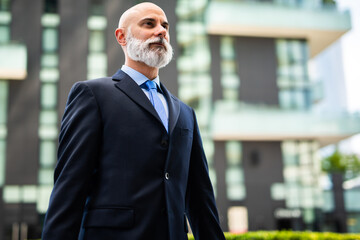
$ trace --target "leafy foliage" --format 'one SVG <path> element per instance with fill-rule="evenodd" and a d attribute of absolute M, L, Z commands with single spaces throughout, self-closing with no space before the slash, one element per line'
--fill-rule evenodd
<path fill-rule="evenodd" d="M 255 232 L 250 232 L 241 234 L 237 234 L 225 233 L 226 240 L 360 240 L 360 234 L 346 234 L 330 233 L 324 232 L 326 233 L 312 232 L 304 232 L 282 231 L 259 231 Z M 194 240 L 193 236 L 189 235 L 189 240 Z"/>
<path fill-rule="evenodd" d="M 323 159 L 322 164 L 322 170 L 329 173 L 340 173 L 348 175 L 349 178 L 356 176 L 359 172 L 360 174 L 360 160 L 357 155 L 353 154 L 342 154 L 339 150 L 335 150 L 335 152 L 327 158 Z"/>

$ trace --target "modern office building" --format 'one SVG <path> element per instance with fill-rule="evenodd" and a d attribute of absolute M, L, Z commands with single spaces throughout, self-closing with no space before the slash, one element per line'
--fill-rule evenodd
<path fill-rule="evenodd" d="M 351 28 L 349 13 L 338 11 L 333 3 L 329 5 L 320 0 L 176 0 L 157 0 L 153 2 L 164 8 L 171 26 L 171 41 L 175 51 L 175 59 L 160 72 L 162 81 L 177 96 L 196 110 L 197 115 L 209 164 L 209 171 L 214 185 L 222 226 L 225 231 L 269 230 L 291 228 L 295 230 L 336 230 L 335 222 L 327 221 L 323 208 L 326 203 L 320 183 L 321 172 L 318 151 L 321 147 L 334 143 L 360 132 L 360 118 L 344 113 L 313 110 L 323 99 L 327 79 L 312 79 L 309 74 L 308 61 L 324 51 Z M 39 238 L 53 182 L 53 171 L 56 161 L 57 138 L 61 119 L 69 90 L 74 82 L 106 75 L 110 76 L 122 65 L 124 57 L 113 36 L 120 14 L 138 1 L 122 0 L 0 0 L 0 227 L 0 239 Z"/>

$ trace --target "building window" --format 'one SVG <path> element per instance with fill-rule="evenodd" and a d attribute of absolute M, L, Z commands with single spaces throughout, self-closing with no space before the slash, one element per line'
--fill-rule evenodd
<path fill-rule="evenodd" d="M 18 202 L 25 203 L 31 203 L 36 202 L 37 196 L 37 186 L 35 185 L 26 185 L 22 186 L 12 185 L 8 185 L 4 187 L 3 195 L 4 193 L 4 202 L 9 203 L 20 203 Z"/>
<path fill-rule="evenodd" d="M 225 143 L 226 159 L 226 169 L 225 176 L 227 191 L 227 198 L 232 201 L 237 201 L 245 199 L 246 194 L 245 190 L 244 177 L 244 173 L 242 165 L 242 150 L 241 143 L 237 141 L 230 141 Z"/>
<path fill-rule="evenodd" d="M 107 65 L 106 42 L 106 31 L 107 21 L 104 15 L 104 11 L 103 4 L 101 0 L 92 0 L 90 3 L 88 23 L 89 35 L 88 53 L 87 62 L 87 78 L 90 79 L 96 78 L 103 77 L 107 75 Z"/>
<path fill-rule="evenodd" d="M 57 13 L 58 5 L 57 7 L 58 1 L 56 0 L 45 0 L 44 7 L 44 12 L 47 13 Z"/>
<path fill-rule="evenodd" d="M 297 208 L 303 210 L 304 221 L 307 223 L 313 223 L 314 219 L 314 209 L 321 209 L 323 205 L 323 199 L 322 190 L 320 184 L 320 178 L 321 174 L 320 161 L 318 154 L 319 144 L 315 141 L 286 141 L 282 143 L 282 151 L 284 164 L 285 196 L 286 208 Z"/>
<path fill-rule="evenodd" d="M 7 121 L 7 113 L 8 93 L 8 82 L 3 80 L 0 80 L 0 187 L 3 186 L 5 178 L 5 173 L 6 153 L 6 143 L 7 129 L 6 125 Z"/>
<path fill-rule="evenodd" d="M 179 86 L 179 97 L 187 104 L 195 110 L 208 162 L 210 176 L 213 186 L 216 186 L 216 178 L 213 161 L 214 149 L 214 144 L 211 137 L 210 132 L 209 120 L 212 109 L 212 81 L 210 71 L 210 66 L 211 60 L 210 51 L 204 19 L 205 10 L 208 0 L 177 0 L 176 13 L 178 20 L 176 25 L 178 48 L 179 46 L 179 53 L 177 57 L 178 80 Z M 216 187 L 214 189 L 216 195 Z"/>
<path fill-rule="evenodd" d="M 42 30 L 42 42 L 41 67 L 39 77 L 41 83 L 40 88 L 40 105 L 39 128 L 39 161 L 38 184 L 36 191 L 38 197 L 34 200 L 37 204 L 37 209 L 39 213 L 44 214 L 47 208 L 53 182 L 53 173 L 56 162 L 56 151 L 58 131 L 58 116 L 57 112 L 58 102 L 59 61 L 59 29 L 60 19 L 57 10 L 57 1 L 51 0 L 45 0 L 45 6 L 41 21 L 43 29 Z M 41 189 L 49 189 L 46 193 Z"/>
<path fill-rule="evenodd" d="M 234 38 L 227 36 L 221 38 L 220 52 L 221 54 L 221 83 L 223 91 L 223 98 L 225 101 L 236 102 L 239 100 L 239 96 L 238 96 L 240 84 L 239 74 L 237 72 L 236 68 L 236 64 L 234 44 Z"/>
<path fill-rule="evenodd" d="M 6 148 L 7 126 L 7 112 L 8 104 L 9 84 L 6 79 L 0 79 L 0 188 L 4 185 L 5 181 L 6 157 Z M 9 11 L 10 0 L 0 0 L 0 44 L 5 44 L 10 42 L 10 32 L 11 14 Z"/>
<path fill-rule="evenodd" d="M 43 35 L 42 43 L 43 51 L 46 52 L 53 52 L 57 50 L 58 44 L 58 30 L 52 27 L 48 27 L 50 28 L 44 28 L 43 30 L 42 37 Z"/>
<path fill-rule="evenodd" d="M 279 103 L 281 108 L 288 109 L 300 109 L 305 110 L 311 108 L 311 84 L 309 80 L 307 65 L 308 55 L 308 51 L 307 42 L 304 40 L 295 40 L 279 39 L 276 41 L 277 59 L 278 64 L 277 75 L 278 77 L 277 82 L 279 89 Z"/>
<path fill-rule="evenodd" d="M 236 233 L 247 232 L 248 230 L 248 212 L 246 207 L 238 206 L 233 206 L 228 209 L 228 223 L 229 231 L 232 232 Z"/>
<path fill-rule="evenodd" d="M 179 20 L 177 24 L 177 39 L 180 50 L 180 53 L 177 58 L 177 66 L 179 74 L 179 94 L 180 98 L 195 110 L 197 115 L 199 125 L 202 133 L 208 131 L 208 127 L 212 104 L 211 100 L 212 92 L 212 81 L 210 73 L 210 67 L 211 59 L 205 23 L 204 23 L 203 19 L 207 2 L 202 0 L 191 1 L 187 0 L 179 0 L 177 4 L 176 12 Z"/>
<path fill-rule="evenodd" d="M 10 0 L 0 0 L 0 11 L 5 11 L 3 12 L 7 11 L 10 11 Z"/>
<path fill-rule="evenodd" d="M 9 40 L 10 36 L 9 26 L 5 26 L 0 24 L 0 43 L 5 43 Z"/>

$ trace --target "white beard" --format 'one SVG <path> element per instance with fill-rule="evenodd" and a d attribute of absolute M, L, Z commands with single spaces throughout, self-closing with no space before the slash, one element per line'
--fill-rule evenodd
<path fill-rule="evenodd" d="M 151 67 L 160 68 L 164 67 L 171 61 L 173 54 L 173 50 L 171 46 L 167 40 L 163 38 L 157 37 L 158 38 L 149 39 L 145 41 L 140 40 L 132 36 L 131 30 L 129 28 L 128 33 L 126 38 L 127 46 L 126 44 L 127 53 L 130 58 L 135 61 L 142 62 Z M 150 45 L 152 43 L 162 43 L 165 47 L 160 46 L 151 48 Z"/>

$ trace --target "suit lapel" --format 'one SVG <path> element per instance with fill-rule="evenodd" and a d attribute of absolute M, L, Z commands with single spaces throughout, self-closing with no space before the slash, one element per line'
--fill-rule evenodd
<path fill-rule="evenodd" d="M 147 97 L 143 92 L 141 88 L 126 74 L 122 70 L 118 70 L 116 74 L 111 78 L 116 81 L 115 86 L 128 96 L 131 99 L 136 103 L 147 111 L 159 121 L 162 126 L 163 126 L 162 122 L 156 111 Z M 179 100 L 174 97 L 166 88 L 162 83 L 161 86 L 166 100 L 168 104 L 169 114 L 169 125 L 168 123 L 169 134 L 171 134 L 175 126 L 179 116 L 180 110 L 180 105 Z"/>
<path fill-rule="evenodd" d="M 171 134 L 177 122 L 180 112 L 180 105 L 179 100 L 174 97 L 166 88 L 161 82 L 160 84 L 162 89 L 165 96 L 165 98 L 168 104 L 169 114 L 169 123 L 168 127 L 169 131 L 169 134 Z"/>
<path fill-rule="evenodd" d="M 154 117 L 163 125 L 161 120 L 156 111 L 147 97 L 139 86 L 126 74 L 122 71 L 118 69 L 118 72 L 111 78 L 116 81 L 115 86 L 128 96 L 131 99 L 136 103 L 147 111 Z"/>

